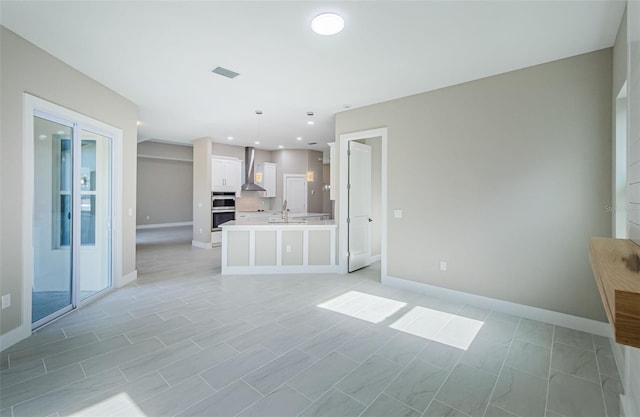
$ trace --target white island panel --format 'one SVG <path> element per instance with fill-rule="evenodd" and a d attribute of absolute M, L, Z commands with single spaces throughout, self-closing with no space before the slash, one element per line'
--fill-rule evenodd
<path fill-rule="evenodd" d="M 337 272 L 335 251 L 336 247 L 336 226 L 334 221 L 309 220 L 304 222 L 294 221 L 287 223 L 271 223 L 267 221 L 232 221 L 221 225 L 222 233 L 222 274 L 264 274 L 287 273 L 324 273 Z"/>

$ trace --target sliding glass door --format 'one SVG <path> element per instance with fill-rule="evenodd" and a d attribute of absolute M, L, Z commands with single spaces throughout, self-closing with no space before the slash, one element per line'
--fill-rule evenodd
<path fill-rule="evenodd" d="M 93 295 L 111 287 L 111 195 L 112 183 L 111 178 L 112 140 L 72 121 L 58 118 L 52 115 L 37 113 L 34 117 L 34 178 L 33 245 L 32 327 L 36 328 L 71 310 Z"/>

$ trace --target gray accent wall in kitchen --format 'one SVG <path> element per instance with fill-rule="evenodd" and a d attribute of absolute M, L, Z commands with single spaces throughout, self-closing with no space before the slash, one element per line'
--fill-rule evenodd
<path fill-rule="evenodd" d="M 336 135 L 382 127 L 388 127 L 388 180 L 387 221 L 388 275 L 399 278 L 602 321 L 606 320 L 588 258 L 588 244 L 590 236 L 611 236 L 611 215 L 606 209 L 611 200 L 611 144 L 612 48 L 597 51 L 395 100 L 345 111 L 336 115 Z M 403 209 L 403 219 L 393 218 L 393 209 Z M 448 271 L 439 271 L 439 261 L 448 262 Z"/>

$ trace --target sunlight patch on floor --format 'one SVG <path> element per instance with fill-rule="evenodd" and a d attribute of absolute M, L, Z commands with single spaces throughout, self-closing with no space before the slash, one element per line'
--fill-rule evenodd
<path fill-rule="evenodd" d="M 407 333 L 465 350 L 469 347 L 482 326 L 485 322 L 460 316 L 423 307 L 414 307 L 393 324 L 390 327 Z"/>
<path fill-rule="evenodd" d="M 386 298 L 355 291 L 350 291 L 318 305 L 318 307 L 333 311 L 373 323 L 377 323 L 381 322 L 401 309 L 406 303 Z"/>
<path fill-rule="evenodd" d="M 70 417 L 113 415 L 121 411 L 126 410 L 127 416 L 136 417 L 147 417 L 147 415 L 138 407 L 133 399 L 125 392 L 120 393 L 83 409 L 75 413 L 70 415 Z"/>

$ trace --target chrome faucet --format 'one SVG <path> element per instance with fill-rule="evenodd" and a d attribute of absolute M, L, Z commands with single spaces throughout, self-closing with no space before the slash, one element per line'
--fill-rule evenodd
<path fill-rule="evenodd" d="M 284 200 L 283 204 L 282 213 L 282 219 L 286 221 L 284 222 L 288 222 L 288 215 L 287 200 Z"/>

